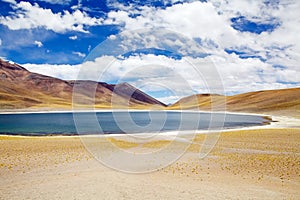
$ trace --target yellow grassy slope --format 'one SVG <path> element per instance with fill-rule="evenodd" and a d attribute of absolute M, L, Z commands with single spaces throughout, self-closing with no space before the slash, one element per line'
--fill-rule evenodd
<path fill-rule="evenodd" d="M 293 88 L 291 89 L 269 90 L 265 91 L 251 92 L 232 96 L 210 95 L 195 95 L 184 98 L 169 107 L 169 109 L 189 109 L 212 110 L 218 110 L 225 109 L 229 111 L 244 112 L 269 113 L 280 113 L 289 114 L 293 113 L 294 116 L 300 116 L 300 88 Z"/>

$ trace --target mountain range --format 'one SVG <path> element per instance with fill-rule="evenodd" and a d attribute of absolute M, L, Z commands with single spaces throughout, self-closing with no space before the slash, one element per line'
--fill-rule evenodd
<path fill-rule="evenodd" d="M 300 116 L 300 88 L 283 89 L 252 92 L 230 96 L 226 96 L 215 94 L 199 94 L 186 97 L 183 98 L 173 104 L 168 106 L 138 89 L 127 83 L 113 84 L 85 80 L 67 81 L 31 72 L 17 64 L 5 61 L 0 59 L 0 110 L 22 109 L 39 110 L 51 110 L 86 109 L 109 109 L 114 108 L 123 109 L 165 109 L 169 110 L 192 109 L 213 111 L 224 110 L 238 112 L 270 113 Z"/>
<path fill-rule="evenodd" d="M 100 82 L 81 80 L 71 81 L 67 81 L 31 72 L 17 64 L 0 60 L 0 109 L 36 109 L 40 108 L 47 109 L 63 109 L 80 108 L 91 108 L 92 105 L 95 109 L 108 108 L 148 108 L 153 107 L 161 108 L 166 107 L 166 105 L 127 83 L 122 83 L 117 85 Z M 110 103 L 113 98 L 113 105 Z"/>

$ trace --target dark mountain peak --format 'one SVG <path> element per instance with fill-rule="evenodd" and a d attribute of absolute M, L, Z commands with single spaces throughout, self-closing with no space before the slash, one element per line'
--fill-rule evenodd
<path fill-rule="evenodd" d="M 15 63 L 12 63 L 8 61 L 3 61 L 5 60 L 0 59 L 0 69 L 16 70 L 19 70 L 28 71 L 28 70 Z"/>
<path fill-rule="evenodd" d="M 128 87 L 135 88 L 133 86 L 126 82 L 122 82 L 124 83 L 120 83 L 115 86 L 122 87 Z"/>
<path fill-rule="evenodd" d="M 166 104 L 163 103 L 154 98 L 140 90 L 136 88 L 128 83 L 124 82 L 125 83 L 121 83 L 114 86 L 113 91 L 115 93 L 128 99 L 129 98 L 134 99 L 138 101 L 143 102 L 150 104 L 155 104 L 160 105 L 166 107 Z"/>

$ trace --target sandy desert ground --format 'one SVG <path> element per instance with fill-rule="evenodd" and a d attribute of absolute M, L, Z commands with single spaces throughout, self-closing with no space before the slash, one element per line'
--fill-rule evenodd
<path fill-rule="evenodd" d="M 93 157 L 84 147 L 79 137 L 38 137 L 0 136 L 0 199 L 273 199 L 300 199 L 300 128 L 289 128 L 271 127 L 269 128 L 258 128 L 246 130 L 234 130 L 221 133 L 219 140 L 210 154 L 203 159 L 199 159 L 199 150 L 204 139 L 205 135 L 197 135 L 192 142 L 184 156 L 169 166 L 151 173 L 133 174 L 120 172 L 107 167 L 96 161 Z M 110 138 L 103 138 L 103 140 L 111 142 L 121 149 L 135 149 L 139 148 L 148 149 L 162 148 L 169 143 L 165 140 L 161 140 L 140 146 L 120 138 Z M 103 147 L 103 152 L 108 154 L 112 149 Z M 182 141 L 177 145 L 184 145 Z"/>

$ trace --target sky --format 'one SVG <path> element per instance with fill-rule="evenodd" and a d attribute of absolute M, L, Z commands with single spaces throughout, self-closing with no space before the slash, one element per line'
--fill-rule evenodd
<path fill-rule="evenodd" d="M 245 92 L 284 88 L 300 87 L 300 13 L 300 4 L 298 0 L 232 0 L 228 1 L 220 0 L 143 0 L 30 0 L 26 1 L 12 0 L 0 0 L 0 57 L 20 64 L 31 71 L 67 80 L 86 79 L 114 83 L 128 82 L 166 103 L 171 103 L 185 96 L 200 93 L 215 93 L 231 95 Z"/>

